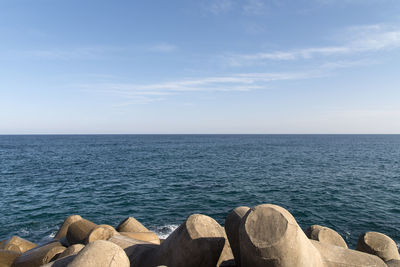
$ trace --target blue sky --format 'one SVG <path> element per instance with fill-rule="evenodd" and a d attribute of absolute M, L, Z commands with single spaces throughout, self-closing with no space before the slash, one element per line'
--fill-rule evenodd
<path fill-rule="evenodd" d="M 242 0 L 152 1 L 52 0 L 0 0 L 0 134 L 149 133 L 400 133 L 400 0 Z"/>

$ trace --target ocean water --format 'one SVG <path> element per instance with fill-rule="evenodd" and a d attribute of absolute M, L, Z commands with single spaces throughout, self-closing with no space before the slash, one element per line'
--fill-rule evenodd
<path fill-rule="evenodd" d="M 127 216 L 133 216 L 150 229 L 165 237 L 191 214 L 198 213 L 209 215 L 222 224 L 227 214 L 237 206 L 253 206 L 264 203 L 271 203 L 283 206 L 290 211 L 303 229 L 315 223 L 330 227 L 340 233 L 351 247 L 355 247 L 359 235 L 366 231 L 377 231 L 387 234 L 400 244 L 400 135 L 68 135 L 36 135 L 32 136 L 0 136 L 0 240 L 15 234 L 36 242 L 43 242 L 52 237 L 67 215 L 78 214 L 98 224 L 110 224 L 115 226 Z"/>

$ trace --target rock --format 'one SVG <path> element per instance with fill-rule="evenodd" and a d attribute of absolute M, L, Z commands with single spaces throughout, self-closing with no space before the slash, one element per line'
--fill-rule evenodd
<path fill-rule="evenodd" d="M 81 244 L 75 244 L 69 247 L 60 254 L 58 254 L 60 255 L 56 258 L 59 259 L 73 255 L 74 255 L 78 254 L 80 250 L 82 250 L 85 246 Z"/>
<path fill-rule="evenodd" d="M 342 237 L 335 231 L 327 227 L 322 226 L 318 225 L 311 225 L 305 232 L 305 233 L 309 239 L 315 240 L 320 242 L 323 243 L 334 245 L 346 248 L 348 248 L 347 244 L 346 243 Z"/>
<path fill-rule="evenodd" d="M 395 242 L 388 236 L 381 233 L 375 232 L 366 232 L 360 236 L 358 241 L 356 250 L 364 252 L 375 255 L 379 257 L 384 261 L 388 261 L 393 259 L 400 260 L 400 256 Z"/>
<path fill-rule="evenodd" d="M 24 239 L 17 236 L 13 236 L 7 240 L 3 240 L 5 241 L 1 244 L 0 249 L 9 250 L 18 252 L 23 253 L 31 249 L 36 247 L 37 245 L 29 241 Z"/>
<path fill-rule="evenodd" d="M 89 234 L 97 225 L 92 222 L 85 219 L 81 219 L 69 225 L 66 236 L 68 241 L 70 245 L 81 243 L 81 244 L 85 244 L 87 238 Z"/>
<path fill-rule="evenodd" d="M 117 231 L 120 232 L 150 232 L 150 230 L 149 230 L 133 217 L 129 217 L 125 219 L 117 226 Z"/>
<path fill-rule="evenodd" d="M 317 250 L 320 254 L 323 260 L 324 266 L 329 267 L 385 267 L 386 265 L 379 257 L 365 253 L 354 250 L 352 250 L 337 246 L 323 243 L 313 240 L 311 240 L 312 243 Z"/>
<path fill-rule="evenodd" d="M 128 258 L 124 250 L 117 245 L 109 241 L 101 240 L 95 240 L 97 241 L 91 242 L 82 249 L 68 265 L 68 267 L 83 267 L 81 266 L 90 267 L 129 267 L 130 263 Z"/>
<path fill-rule="evenodd" d="M 149 242 L 131 238 L 128 236 L 120 235 L 116 235 L 109 238 L 108 241 L 112 242 L 117 245 L 121 247 L 123 249 L 125 249 L 134 245 L 143 244 L 154 244 Z"/>
<path fill-rule="evenodd" d="M 40 266 L 45 264 L 51 261 L 54 257 L 63 252 L 66 248 L 62 246 L 60 242 L 53 242 L 40 246 L 36 247 L 20 255 L 14 262 L 13 267 L 31 267 Z"/>
<path fill-rule="evenodd" d="M 394 259 L 384 262 L 386 263 L 388 267 L 400 267 L 400 260 Z"/>
<path fill-rule="evenodd" d="M 240 261 L 242 266 L 249 266 L 254 267 L 269 266 L 290 267 L 294 266 L 299 267 L 320 267 L 324 266 L 320 255 L 315 247 L 311 243 L 299 226 L 294 218 L 288 211 L 281 207 L 270 204 L 263 204 L 250 209 L 243 218 L 239 227 Z"/>
<path fill-rule="evenodd" d="M 8 267 L 12 265 L 15 259 L 21 255 L 21 253 L 19 252 L 8 250 L 0 249 L 0 267 Z"/>
<path fill-rule="evenodd" d="M 240 255 L 239 234 L 239 227 L 242 219 L 245 215 L 250 209 L 249 207 L 237 207 L 230 213 L 228 215 L 225 221 L 225 229 L 231 248 L 233 255 L 235 260 L 236 266 L 240 267 L 241 266 L 240 259 Z"/>
<path fill-rule="evenodd" d="M 184 267 L 188 266 L 195 267 L 215 267 L 223 250 L 225 241 L 225 235 L 220 225 L 213 218 L 203 215 L 195 214 L 192 215 L 172 233 L 169 236 L 154 252 L 149 248 L 150 253 L 155 253 L 152 257 L 152 261 L 150 265 L 142 265 L 145 266 L 152 266 L 163 265 L 175 267 Z"/>
<path fill-rule="evenodd" d="M 134 239 L 145 241 L 155 244 L 160 244 L 160 240 L 158 236 L 153 232 L 134 232 L 136 233 L 130 232 L 120 232 L 120 234 Z"/>
<path fill-rule="evenodd" d="M 54 239 L 58 240 L 59 239 L 63 239 L 61 238 L 66 237 L 69 226 L 73 223 L 77 221 L 82 220 L 82 217 L 79 215 L 72 215 L 68 217 L 64 220 L 64 221 L 57 233 Z"/>
<path fill-rule="evenodd" d="M 88 235 L 85 240 L 85 244 L 92 242 L 96 240 L 106 240 L 115 235 L 117 235 L 119 234 L 112 226 L 108 225 L 98 225 L 92 229 Z"/>

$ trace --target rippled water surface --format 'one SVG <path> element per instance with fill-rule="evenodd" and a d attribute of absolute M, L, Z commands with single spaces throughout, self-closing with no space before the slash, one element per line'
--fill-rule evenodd
<path fill-rule="evenodd" d="M 96 223 L 116 225 L 127 216 L 133 216 L 154 231 L 166 235 L 192 213 L 202 213 L 211 216 L 222 224 L 227 214 L 232 208 L 243 205 L 252 206 L 263 203 L 273 203 L 288 208 L 303 228 L 315 223 L 336 229 L 353 248 L 360 234 L 365 231 L 379 231 L 387 234 L 400 243 L 400 135 L 95 135 L 52 136 L 0 136 L 0 240 L 14 234 L 38 242 L 54 234 L 67 215 L 78 214 Z"/>

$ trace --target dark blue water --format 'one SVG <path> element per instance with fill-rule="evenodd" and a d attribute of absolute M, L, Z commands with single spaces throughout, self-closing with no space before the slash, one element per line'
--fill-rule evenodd
<path fill-rule="evenodd" d="M 399 244 L 400 237 L 400 135 L 120 135 L 56 136 L 0 136 L 0 240 L 14 234 L 38 242 L 52 236 L 67 215 L 78 214 L 97 223 L 116 225 L 127 216 L 134 216 L 149 228 L 161 234 L 166 234 L 193 212 L 207 214 L 223 224 L 225 217 L 232 208 L 242 205 L 251 206 L 263 203 L 273 203 L 288 208 L 303 228 L 316 223 L 336 229 L 353 248 L 360 234 L 365 231 L 378 231 L 389 235 Z"/>

